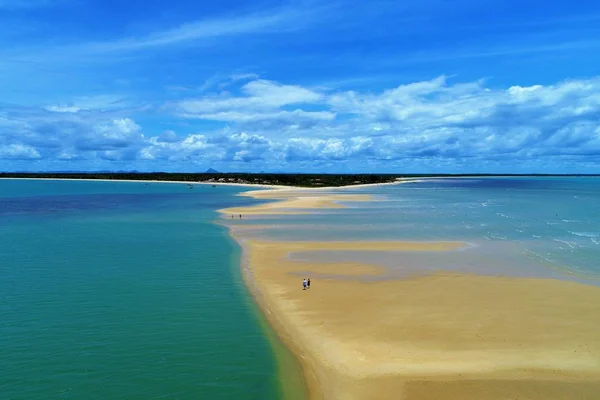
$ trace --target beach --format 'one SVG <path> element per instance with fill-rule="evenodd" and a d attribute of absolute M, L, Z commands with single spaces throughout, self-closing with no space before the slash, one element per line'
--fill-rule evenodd
<path fill-rule="evenodd" d="M 233 237 L 242 245 L 245 256 L 246 281 L 266 317 L 301 363 L 311 399 L 462 399 L 596 399 L 600 394 L 600 336 L 597 332 L 600 312 L 600 290 L 597 286 L 540 277 L 497 276 L 441 270 L 401 278 L 391 275 L 378 262 L 319 262 L 294 259 L 293 254 L 321 252 L 367 252 L 374 255 L 392 252 L 398 255 L 398 264 L 402 266 L 402 254 L 454 254 L 469 247 L 469 243 L 457 241 L 357 240 L 345 241 L 285 240 L 257 238 L 252 233 L 261 229 L 261 218 L 276 216 L 284 226 L 287 218 L 321 210 L 344 212 L 344 203 L 378 201 L 369 194 L 344 194 L 344 189 L 247 191 L 243 195 L 272 202 L 264 204 L 220 210 L 225 218 L 230 214 L 241 214 L 252 219 L 251 229 L 234 221 L 227 224 Z M 304 277 L 312 277 L 312 288 L 302 291 L 301 282 Z"/>

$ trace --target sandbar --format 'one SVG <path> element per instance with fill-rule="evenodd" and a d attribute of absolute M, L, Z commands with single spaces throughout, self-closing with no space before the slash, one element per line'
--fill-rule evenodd
<path fill-rule="evenodd" d="M 252 236 L 252 230 L 238 229 L 234 222 L 228 227 L 244 249 L 248 285 L 271 324 L 302 364 L 311 399 L 491 400 L 518 399 L 543 400 L 600 399 L 600 287 L 552 279 L 488 276 L 447 271 L 437 271 L 408 278 L 364 281 L 351 278 L 362 275 L 376 276 L 385 272 L 379 265 L 364 263 L 316 263 L 294 260 L 288 255 L 296 252 L 341 251 L 398 252 L 398 266 L 402 265 L 402 251 L 453 252 L 464 248 L 465 243 L 451 242 L 360 241 L 348 242 L 258 240 Z M 325 192 L 322 197 L 304 189 L 302 193 L 270 191 L 253 197 L 279 199 L 279 203 L 260 204 L 258 214 L 270 211 L 286 212 L 289 208 L 301 213 L 320 207 L 337 207 L 340 198 Z M 336 277 L 312 279 L 311 290 L 302 290 L 301 279 L 312 274 L 329 274 Z M 353 201 L 368 201 L 367 196 Z"/>
<path fill-rule="evenodd" d="M 273 190 L 246 192 L 241 195 L 250 196 L 259 199 L 280 200 L 272 202 L 258 205 L 243 207 L 235 207 L 218 210 L 223 216 L 231 215 L 290 215 L 307 214 L 311 210 L 345 208 L 340 202 L 355 202 L 368 201 L 373 198 L 369 195 L 329 194 L 323 195 L 307 194 L 305 189 L 292 190 L 288 189 L 283 189 L 279 190 Z"/>
<path fill-rule="evenodd" d="M 251 275 L 259 295 L 259 301 L 271 322 L 293 345 L 307 369 L 314 375 L 311 390 L 312 398 L 349 399 L 379 398 L 384 399 L 480 399 L 483 392 L 487 399 L 503 399 L 511 392 L 524 399 L 571 399 L 600 394 L 600 337 L 598 333 L 600 309 L 600 290 L 596 287 L 555 280 L 488 277 L 448 273 L 438 273 L 425 277 L 369 283 L 338 279 L 313 280 L 311 290 L 302 290 L 297 272 L 333 272 L 337 274 L 379 274 L 378 267 L 371 265 L 334 264 L 328 265 L 308 265 L 290 260 L 286 255 L 300 249 L 313 251 L 325 248 L 338 250 L 350 248 L 373 251 L 395 250 L 450 251 L 454 244 L 384 242 L 326 243 L 296 242 L 292 243 L 244 240 Z M 564 395 L 558 396 L 555 390 L 563 390 Z"/>

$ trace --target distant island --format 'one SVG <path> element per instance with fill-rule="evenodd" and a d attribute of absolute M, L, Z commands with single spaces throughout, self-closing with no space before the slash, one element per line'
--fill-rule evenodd
<path fill-rule="evenodd" d="M 60 179 L 82 179 L 115 180 L 165 181 L 242 184 L 273 185 L 303 187 L 335 187 L 368 184 L 389 183 L 402 179 L 411 178 L 444 177 L 481 177 L 504 176 L 597 176 L 599 175 L 573 174 L 566 174 L 562 175 L 554 174 L 325 174 L 277 173 L 273 174 L 265 173 L 221 173 L 211 170 L 204 173 L 176 173 L 154 172 L 150 173 L 132 172 L 56 172 L 29 172 L 0 173 L 0 178 Z"/>

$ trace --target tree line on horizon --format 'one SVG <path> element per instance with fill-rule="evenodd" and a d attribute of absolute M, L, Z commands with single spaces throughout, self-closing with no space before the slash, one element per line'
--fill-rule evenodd
<path fill-rule="evenodd" d="M 198 182 L 231 183 L 258 184 L 311 187 L 326 186 L 346 186 L 350 185 L 383 183 L 392 182 L 399 178 L 448 177 L 522 176 L 559 176 L 555 174 L 317 174 L 311 173 L 307 174 L 301 173 L 222 173 L 216 172 L 194 173 L 178 173 L 156 172 L 145 173 L 139 172 L 79 172 L 75 173 L 55 172 L 0 172 L 0 178 L 74 179 L 121 180 Z M 565 174 L 560 176 L 597 176 L 599 175 L 573 174 Z"/>
<path fill-rule="evenodd" d="M 354 174 L 350 175 L 340 174 L 278 174 L 256 173 L 167 173 L 163 172 L 151 173 L 126 172 L 112 173 L 27 173 L 0 173 L 0 178 L 74 179 L 121 180 L 158 181 L 206 182 L 223 183 L 235 183 L 314 187 L 321 186 L 343 186 L 355 184 L 360 184 L 393 182 L 397 178 L 403 177 L 402 175 L 382 174 Z"/>

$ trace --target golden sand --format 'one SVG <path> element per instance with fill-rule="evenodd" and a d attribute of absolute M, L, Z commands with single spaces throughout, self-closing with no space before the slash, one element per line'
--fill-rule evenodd
<path fill-rule="evenodd" d="M 338 202 L 371 201 L 371 196 L 367 195 L 355 195 L 333 194 L 324 195 L 306 194 L 302 191 L 284 190 L 260 191 L 255 191 L 244 193 L 243 195 L 250 196 L 261 199 L 270 199 L 279 201 L 253 206 L 245 207 L 236 207 L 219 210 L 224 216 L 231 215 L 274 215 L 297 214 L 305 214 L 310 212 L 306 210 L 345 208 Z"/>
<path fill-rule="evenodd" d="M 451 242 L 430 243 L 410 242 L 277 242 L 253 240 L 232 224 L 233 235 L 243 243 L 252 282 L 251 287 L 266 316 L 292 351 L 296 353 L 303 367 L 311 399 L 404 399 L 409 400 L 600 399 L 600 288 L 576 283 L 555 280 L 481 276 L 442 272 L 408 279 L 364 280 L 363 277 L 385 276 L 385 269 L 376 265 L 353 263 L 313 263 L 291 260 L 288 255 L 295 252 L 329 250 L 390 251 L 427 251 L 450 252 L 461 248 L 464 244 Z M 312 278 L 311 290 L 302 290 L 301 278 L 317 273 L 330 274 L 336 278 Z M 298 197 L 290 194 L 282 203 Z M 398 264 L 403 265 L 400 254 Z"/>

